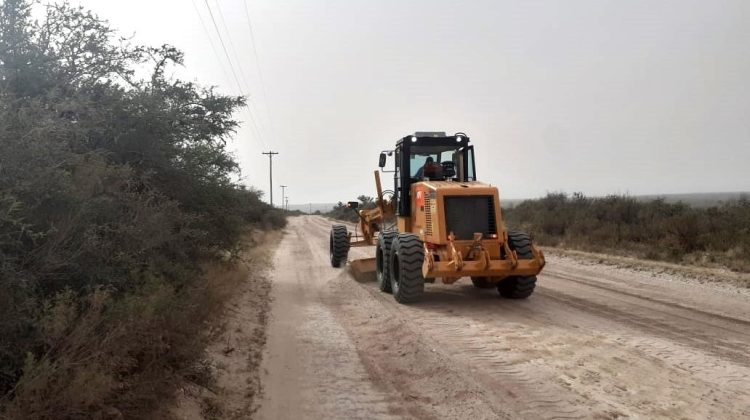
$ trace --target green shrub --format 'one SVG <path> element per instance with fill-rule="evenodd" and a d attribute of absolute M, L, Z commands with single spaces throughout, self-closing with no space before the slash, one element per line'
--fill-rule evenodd
<path fill-rule="evenodd" d="M 357 198 L 359 203 L 358 209 L 354 210 L 346 206 L 346 203 L 340 202 L 330 211 L 324 214 L 327 217 L 337 220 L 353 222 L 353 223 L 359 221 L 358 211 L 364 209 L 371 209 L 376 206 L 375 201 L 372 197 L 361 195 Z"/>
<path fill-rule="evenodd" d="M 508 228 L 530 231 L 539 244 L 554 246 L 558 245 L 585 250 L 636 254 L 646 258 L 681 262 L 700 260 L 714 261 L 736 270 L 750 271 L 750 201 L 746 197 L 709 208 L 695 208 L 682 203 L 670 204 L 661 199 L 643 202 L 627 196 L 610 196 L 599 198 L 588 198 L 578 192 L 571 197 L 560 193 L 552 193 L 541 199 L 525 201 L 511 209 L 502 210 Z"/>

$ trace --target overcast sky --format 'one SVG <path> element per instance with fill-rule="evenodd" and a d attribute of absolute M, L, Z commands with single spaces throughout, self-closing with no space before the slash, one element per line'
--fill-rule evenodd
<path fill-rule="evenodd" d="M 259 137 L 244 111 L 239 117 L 246 122 L 232 145 L 242 166 L 245 182 L 267 192 L 268 188 L 268 158 L 260 153 L 269 149 L 280 152 L 274 159 L 274 200 L 279 204 L 280 184 L 289 185 L 290 203 L 346 201 L 362 194 L 374 195 L 373 173 L 380 150 L 392 148 L 397 138 L 418 131 L 467 132 L 476 148 L 478 178 L 500 187 L 501 197 L 522 198 L 544 195 L 548 191 L 583 192 L 591 196 L 613 193 L 646 194 L 750 190 L 750 1 L 468 1 L 246 0 L 257 49 L 253 52 L 244 0 L 207 0 L 243 91 L 251 97 Z M 206 0 L 73 0 L 96 12 L 124 34 L 135 34 L 135 42 L 156 45 L 170 43 L 186 52 L 185 67 L 174 74 L 236 95 L 240 92 L 209 15 Z"/>

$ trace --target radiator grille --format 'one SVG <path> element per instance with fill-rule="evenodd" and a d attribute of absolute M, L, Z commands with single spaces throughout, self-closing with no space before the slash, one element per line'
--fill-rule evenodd
<path fill-rule="evenodd" d="M 449 196 L 445 198 L 445 216 L 447 233 L 453 232 L 456 238 L 460 240 L 469 240 L 473 238 L 473 234 L 477 232 L 481 233 L 486 237 L 491 234 L 497 233 L 494 206 L 494 200 L 492 196 L 465 196 L 451 197 Z"/>
<path fill-rule="evenodd" d="M 433 226 L 431 206 L 432 202 L 431 198 L 425 198 L 424 208 L 425 210 L 425 235 L 433 235 Z"/>

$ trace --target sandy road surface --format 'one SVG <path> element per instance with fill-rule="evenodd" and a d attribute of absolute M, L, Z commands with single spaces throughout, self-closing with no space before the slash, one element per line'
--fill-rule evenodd
<path fill-rule="evenodd" d="M 327 246 L 330 222 L 317 216 L 294 217 L 276 254 L 268 341 L 262 368 L 265 393 L 258 416 L 265 419 L 330 418 L 684 418 L 705 419 L 750 418 L 750 295 L 741 291 L 684 281 L 671 276 L 581 263 L 573 259 L 551 257 L 533 296 L 525 301 L 501 299 L 494 290 L 477 290 L 465 279 L 452 286 L 428 284 L 423 301 L 405 307 L 379 291 L 373 281 L 356 281 L 346 269 L 335 269 L 329 266 Z M 370 256 L 371 249 L 352 249 L 349 257 Z"/>

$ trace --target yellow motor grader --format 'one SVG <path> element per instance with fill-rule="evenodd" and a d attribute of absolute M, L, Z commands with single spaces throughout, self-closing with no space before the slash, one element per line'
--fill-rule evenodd
<path fill-rule="evenodd" d="M 449 136 L 442 132 L 419 132 L 398 139 L 395 150 L 381 152 L 379 162 L 380 170 L 375 171 L 377 195 L 375 208 L 357 210 L 358 202 L 347 203 L 359 214 L 359 223 L 353 236 L 344 225 L 332 225 L 330 236 L 330 259 L 332 266 L 339 267 L 346 262 L 350 247 L 375 246 L 375 270 L 380 291 L 392 293 L 399 303 L 415 302 L 423 295 L 425 281 L 432 282 L 437 278 L 450 285 L 463 277 L 469 277 L 477 288 L 497 288 L 501 296 L 512 298 L 528 298 L 535 288 L 536 276 L 546 264 L 543 253 L 533 245 L 530 237 L 525 233 L 505 230 L 497 187 L 477 181 L 473 147 L 468 136 L 462 133 Z M 390 191 L 382 189 L 380 172 L 393 174 L 394 188 Z M 393 170 L 385 170 L 388 156 L 393 156 Z M 361 260 L 352 262 L 360 267 L 368 265 Z"/>

